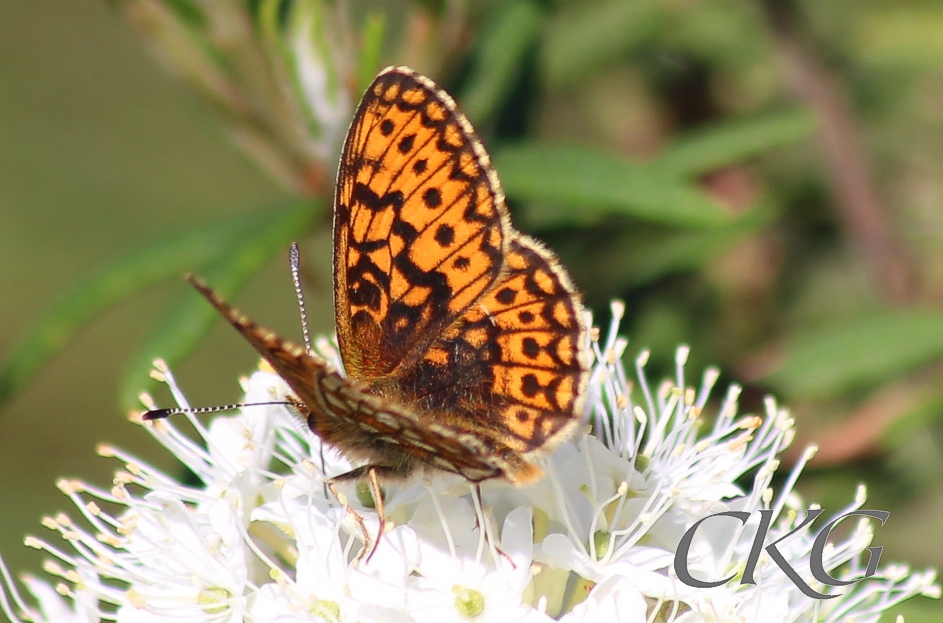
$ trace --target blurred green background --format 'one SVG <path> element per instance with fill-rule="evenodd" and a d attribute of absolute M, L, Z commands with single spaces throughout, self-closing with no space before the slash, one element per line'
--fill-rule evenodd
<path fill-rule="evenodd" d="M 148 54 L 140 39 L 105 2 L 4 1 L 0 30 L 0 286 L 1 352 L 7 357 L 43 312 L 84 276 L 160 238 L 174 238 L 194 229 L 284 200 L 287 194 L 232 148 L 211 112 Z M 182 279 L 174 279 L 96 319 L 0 412 L 0 550 L 11 568 L 39 571 L 40 554 L 22 547 L 23 535 L 44 531 L 37 521 L 44 515 L 67 509 L 68 501 L 54 486 L 59 477 L 76 477 L 107 486 L 119 464 L 95 456 L 96 444 L 109 441 L 173 471 L 177 469 L 141 429 L 129 423 L 116 398 L 123 370 L 172 299 L 186 290 Z M 182 384 L 202 403 L 214 404 L 237 397 L 236 376 L 251 370 L 258 358 L 220 325 L 196 356 L 179 370 Z M 285 332 L 297 329 L 296 310 L 285 268 L 274 264 L 252 281 L 243 298 L 276 325 L 282 310 Z M 320 331 L 330 328 L 330 318 L 316 317 Z"/>
<path fill-rule="evenodd" d="M 800 436 L 793 451 L 814 440 L 823 447 L 799 487 L 808 499 L 836 511 L 851 500 L 857 482 L 869 484 L 869 507 L 891 510 L 889 523 L 875 532 L 884 560 L 943 567 L 943 451 L 943 35 L 943 6 L 929 1 L 730 2 L 723 0 L 601 1 L 597 2 L 486 2 L 463 5 L 447 2 L 351 3 L 361 82 L 386 64 L 408 62 L 441 82 L 460 101 L 494 157 L 518 227 L 556 248 L 604 327 L 611 297 L 626 299 L 630 355 L 652 348 L 651 372 L 666 371 L 679 342 L 693 346 L 689 379 L 710 363 L 722 366 L 723 381 L 744 383 L 743 411 L 757 411 L 768 392 L 795 411 Z M 20 545 L 26 533 L 42 533 L 40 517 L 69 507 L 53 483 L 61 476 L 107 485 L 119 463 L 95 457 L 95 446 L 105 440 L 173 472 L 176 468 L 142 430 L 128 423 L 118 395 L 141 381 L 127 378 L 132 363 L 168 329 L 168 310 L 191 295 L 178 275 L 229 255 L 260 216 L 282 219 L 303 244 L 312 330 L 331 331 L 329 213 L 317 208 L 292 221 L 300 192 L 274 180 L 230 141 L 217 110 L 159 64 L 118 9 L 146 3 L 5 0 L 0 25 L 0 359 L 10 363 L 45 311 L 90 276 L 124 267 L 134 281 L 134 258 L 150 247 L 164 249 L 168 275 L 137 278 L 154 284 L 98 314 L 71 339 L 45 324 L 47 342 L 65 345 L 2 405 L 0 418 L 0 550 L 12 570 L 39 570 L 40 556 Z M 232 330 L 217 323 L 203 340 L 197 322 L 189 338 L 197 350 L 172 369 L 194 405 L 215 405 L 238 399 L 237 376 L 252 370 L 257 356 Z M 300 334 L 281 238 L 246 267 L 247 282 L 234 300 L 255 318 L 289 336 Z M 919 598 L 899 608 L 912 621 L 938 620 L 939 603 Z M 226 231 L 205 246 L 191 236 L 236 223 L 245 229 Z M 307 192 L 327 206 L 324 181 Z M 188 265 L 194 244 L 207 255 Z"/>

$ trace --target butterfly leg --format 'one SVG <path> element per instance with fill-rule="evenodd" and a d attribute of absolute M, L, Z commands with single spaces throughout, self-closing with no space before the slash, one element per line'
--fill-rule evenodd
<path fill-rule="evenodd" d="M 378 530 L 377 537 L 369 553 L 366 558 L 366 562 L 368 562 L 376 550 L 385 531 L 386 518 L 383 494 L 380 485 L 378 473 L 376 469 L 369 469 L 368 474 L 371 488 L 371 492 L 374 499 L 374 506 L 378 516 Z"/>
<path fill-rule="evenodd" d="M 494 541 L 491 535 L 484 509 L 484 504 L 480 484 L 475 483 L 472 488 L 472 497 L 476 512 L 476 527 L 480 530 L 485 543 L 494 553 L 503 558 L 511 565 L 512 569 L 516 569 L 516 565 L 511 557 L 498 546 Z M 495 560 L 496 564 L 499 561 Z"/>
<path fill-rule="evenodd" d="M 289 394 L 285 397 L 291 408 L 300 419 L 309 422 L 309 427 L 311 426 L 310 421 L 311 411 L 304 402 L 293 395 Z M 324 443 L 319 444 L 320 467 L 322 475 L 325 472 L 325 466 Z M 323 486 L 325 498 L 329 490 L 339 500 L 341 499 L 337 497 L 335 490 L 331 489 L 329 484 L 325 482 Z M 293 242 L 293 249 L 296 247 Z M 296 289 L 301 286 L 296 285 Z"/>
<path fill-rule="evenodd" d="M 386 522 L 385 509 L 382 490 L 380 484 L 380 473 L 396 474 L 397 470 L 386 466 L 378 465 L 365 465 L 327 480 L 327 485 L 331 492 L 339 501 L 343 500 L 354 517 L 361 529 L 365 542 L 364 547 L 354 560 L 356 566 L 364 559 L 368 562 L 376 550 L 385 530 Z M 361 480 L 364 476 L 368 478 L 374 503 L 374 508 L 377 512 L 379 527 L 377 536 L 372 545 L 362 517 L 346 504 L 346 496 L 336 490 L 336 485 L 341 482 Z"/>

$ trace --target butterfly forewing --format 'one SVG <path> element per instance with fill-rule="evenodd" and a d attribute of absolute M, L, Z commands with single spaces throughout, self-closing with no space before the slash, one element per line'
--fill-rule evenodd
<path fill-rule="evenodd" d="M 392 68 L 380 74 L 366 92 L 351 125 L 340 162 L 335 203 L 335 306 L 339 346 L 349 375 L 364 379 L 384 377 L 398 367 L 412 367 L 432 342 L 492 287 L 502 270 L 509 228 L 503 196 L 486 154 L 466 119 L 457 111 L 451 98 L 427 79 L 404 68 Z"/>

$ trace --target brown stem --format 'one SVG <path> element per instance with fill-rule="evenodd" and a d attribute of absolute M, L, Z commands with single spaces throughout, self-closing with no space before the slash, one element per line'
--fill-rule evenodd
<path fill-rule="evenodd" d="M 897 238 L 891 214 L 881 200 L 870 171 L 868 159 L 857 129 L 854 113 L 839 79 L 817 57 L 813 46 L 803 41 L 800 32 L 801 18 L 793 0 L 764 0 L 763 4 L 773 30 L 775 48 L 785 80 L 796 96 L 813 110 L 819 121 L 817 139 L 823 158 L 828 182 L 840 222 L 883 297 L 894 304 L 903 304 L 913 300 L 915 292 L 915 273 L 910 259 Z"/>

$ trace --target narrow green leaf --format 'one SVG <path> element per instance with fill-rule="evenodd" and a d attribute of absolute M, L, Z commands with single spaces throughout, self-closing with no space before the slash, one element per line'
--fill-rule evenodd
<path fill-rule="evenodd" d="M 365 20 L 361 37 L 361 47 L 358 62 L 358 76 L 359 92 L 363 93 L 373 80 L 380 68 L 380 62 L 385 34 L 386 25 L 385 16 L 378 12 L 370 12 Z"/>
<path fill-rule="evenodd" d="M 613 241 L 597 244 L 583 253 L 584 262 L 574 264 L 573 271 L 578 282 L 592 283 L 598 291 L 622 291 L 649 283 L 670 274 L 699 269 L 739 241 L 767 227 L 776 217 L 778 210 L 769 205 L 761 205 L 723 226 L 692 230 L 683 230 L 640 226 L 629 229 Z"/>
<path fill-rule="evenodd" d="M 282 8 L 282 0 L 260 0 L 256 7 L 256 20 L 260 30 L 264 37 L 271 43 L 277 46 L 279 40 L 280 26 L 280 15 Z"/>
<path fill-rule="evenodd" d="M 773 148 L 798 142 L 810 136 L 816 127 L 815 119 L 809 111 L 801 109 L 771 114 L 757 119 L 716 125 L 680 138 L 674 142 L 650 166 L 661 174 L 691 178 L 739 162 Z"/>
<path fill-rule="evenodd" d="M 847 320 L 797 336 L 786 347 L 785 360 L 782 367 L 769 375 L 768 380 L 792 396 L 819 397 L 833 396 L 843 391 L 889 380 L 925 363 L 943 358 L 943 314 L 938 312 L 903 310 L 893 310 L 866 317 Z"/>
<path fill-rule="evenodd" d="M 305 202 L 279 214 L 271 214 L 254 228 L 230 243 L 229 248 L 200 273 L 214 289 L 230 299 L 256 271 L 292 241 L 304 233 L 324 207 L 319 203 Z M 172 366 L 191 352 L 219 314 L 194 292 L 187 290 L 174 304 L 133 358 L 123 379 L 119 394 L 120 406 L 129 410 L 139 406 L 137 395 L 152 387 L 154 382 L 148 377 L 155 358 L 162 358 Z"/>
<path fill-rule="evenodd" d="M 558 208 L 556 218 L 572 221 L 581 220 L 616 212 L 652 222 L 685 226 L 715 226 L 729 221 L 729 214 L 692 184 L 657 174 L 649 167 L 635 164 L 606 154 L 573 148 L 550 147 L 533 143 L 500 149 L 494 160 L 507 195 L 517 199 L 548 204 Z"/>
<path fill-rule="evenodd" d="M 488 121 L 514 84 L 518 81 L 523 67 L 522 60 L 537 38 L 542 20 L 541 10 L 530 0 L 522 0 L 510 4 L 497 14 L 494 22 L 482 30 L 473 68 L 459 100 L 466 115 L 478 126 Z"/>
<path fill-rule="evenodd" d="M 206 28 L 208 21 L 205 14 L 201 8 L 191 0 L 164 0 L 164 2 L 177 17 L 183 23 L 192 28 L 201 30 Z"/>
<path fill-rule="evenodd" d="M 584 75 L 605 62 L 621 56 L 655 32 L 664 20 L 664 8 L 658 0 L 606 0 L 602 2 L 582 3 L 571 3 L 554 17 L 546 29 L 541 54 L 541 67 L 548 85 L 554 88 L 562 87 L 569 81 Z"/>
<path fill-rule="evenodd" d="M 943 389 L 938 385 L 932 389 L 918 386 L 916 390 L 920 399 L 918 405 L 890 424 L 880 437 L 880 443 L 882 448 L 890 450 L 901 448 L 912 441 L 915 435 L 919 435 L 930 427 L 935 427 L 943 416 Z"/>
<path fill-rule="evenodd" d="M 256 226 L 259 216 L 254 216 L 229 222 L 223 225 L 178 235 L 137 251 L 106 266 L 83 279 L 39 318 L 6 362 L 0 374 L 0 405 L 25 386 L 50 358 L 67 344 L 81 328 L 108 308 L 172 276 L 179 276 L 183 271 L 205 262 L 220 253 L 241 233 Z"/>

